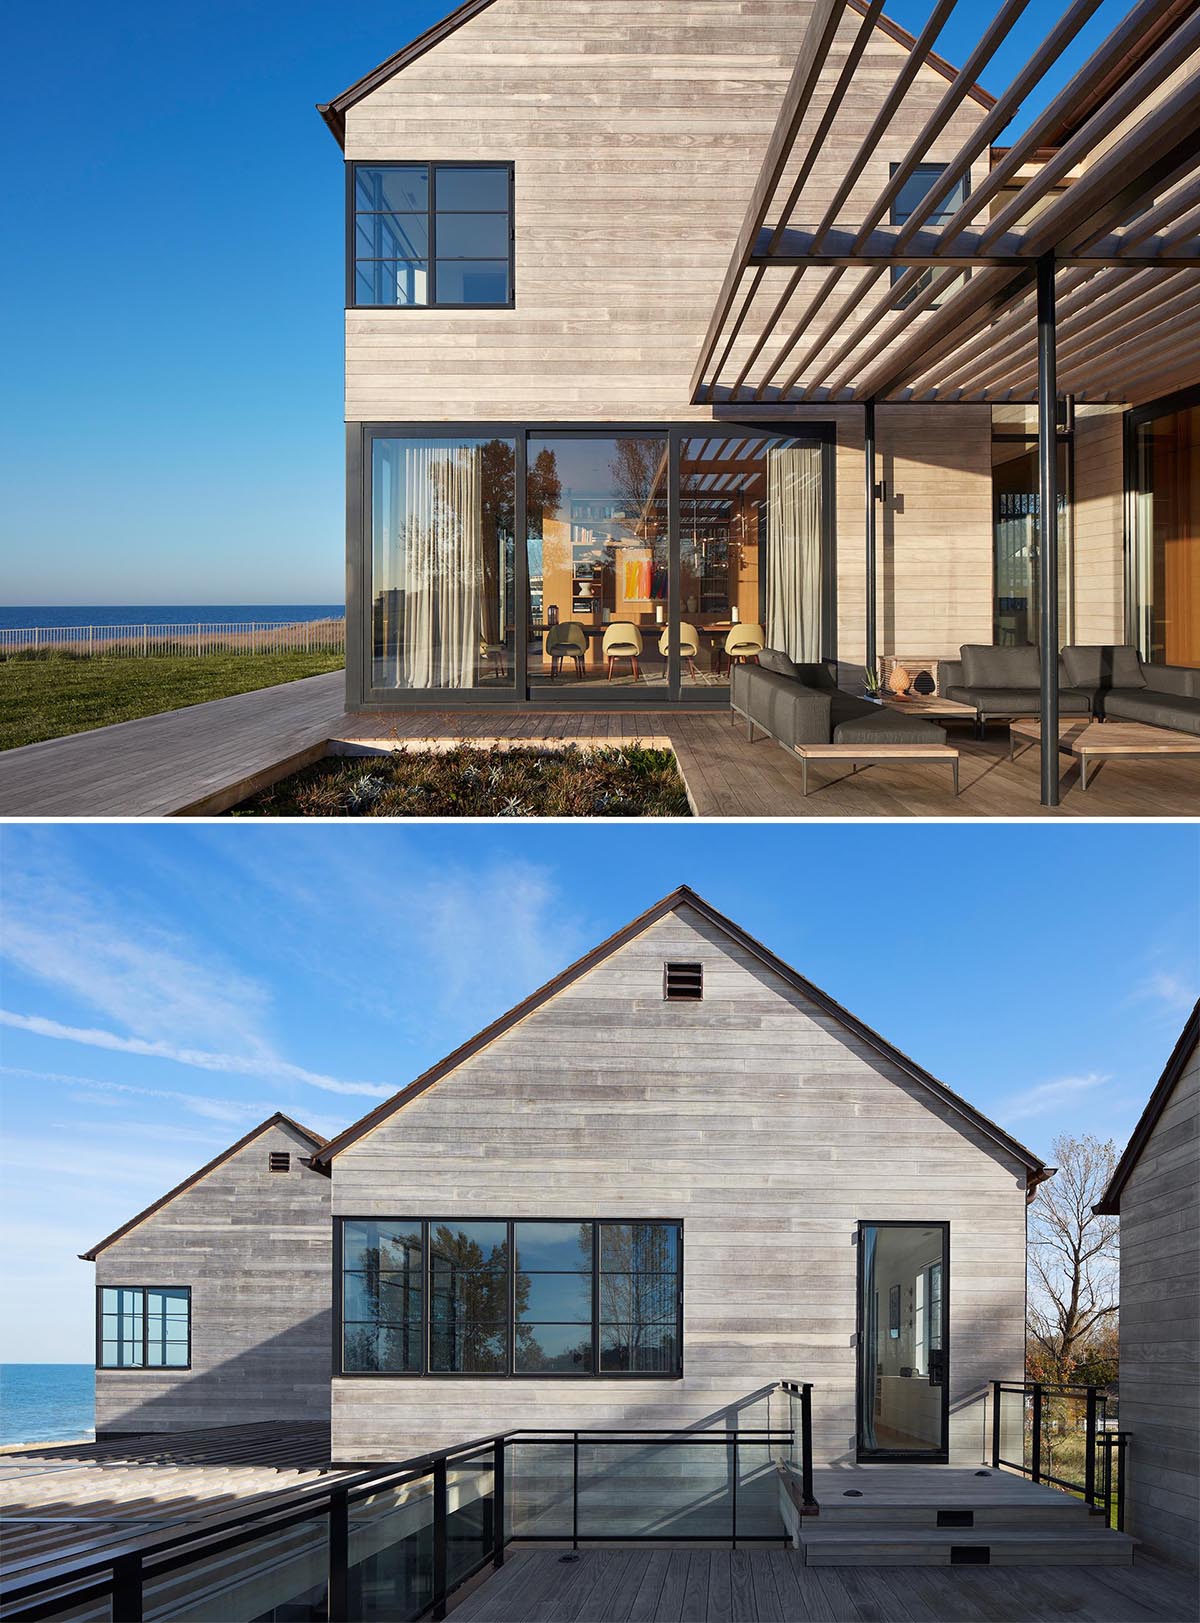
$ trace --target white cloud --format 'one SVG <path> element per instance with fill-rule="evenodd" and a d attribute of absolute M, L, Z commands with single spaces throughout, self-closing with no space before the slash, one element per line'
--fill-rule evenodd
<path fill-rule="evenodd" d="M 1000 1119 L 1005 1123 L 1045 1115 L 1061 1106 L 1074 1105 L 1082 1095 L 1088 1094 L 1111 1080 L 1111 1076 L 1094 1072 L 1079 1076 L 1061 1078 L 1036 1084 L 1009 1097 L 1000 1108 Z"/>
<path fill-rule="evenodd" d="M 74 1100 L 116 1106 L 136 1098 L 150 1098 L 178 1104 L 185 1110 L 212 1121 L 235 1123 L 265 1119 L 276 1107 L 270 1103 L 228 1099 L 62 1073 L 39 1071 L 0 1065 L 0 1074 L 38 1082 L 56 1084 L 77 1090 L 70 1095 Z"/>
<path fill-rule="evenodd" d="M 1163 1011 L 1173 1014 L 1187 1014 L 1196 1000 L 1195 982 L 1175 971 L 1157 970 L 1149 974 L 1135 987 L 1130 1000 L 1158 1004 Z"/>
<path fill-rule="evenodd" d="M 264 1054 L 236 1055 L 182 1047 L 168 1042 L 126 1037 L 101 1029 L 70 1026 L 42 1017 L 0 1009 L 0 1024 L 46 1038 L 72 1042 L 105 1050 L 161 1059 L 196 1069 L 234 1075 L 252 1076 L 301 1083 L 334 1093 L 384 1098 L 396 1090 L 390 1087 L 366 1082 L 344 1081 L 300 1067 L 278 1058 Z"/>

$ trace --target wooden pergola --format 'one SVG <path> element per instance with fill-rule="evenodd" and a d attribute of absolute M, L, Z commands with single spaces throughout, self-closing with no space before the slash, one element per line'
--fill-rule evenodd
<path fill-rule="evenodd" d="M 1036 7 L 1045 35 L 1014 78 L 984 112 L 903 224 L 891 223 L 897 200 L 945 132 L 1031 1 L 1001 0 L 965 64 L 953 75 L 922 129 L 867 207 L 859 184 L 959 0 L 932 0 L 927 18 L 864 135 L 837 139 L 849 91 L 882 9 L 882 0 L 817 0 L 692 377 L 693 402 L 715 408 L 860 403 L 865 410 L 868 664 L 876 659 L 876 485 L 874 416 L 876 403 L 1038 403 L 1041 513 L 1058 512 L 1056 425 L 1060 394 L 1085 402 L 1144 402 L 1200 378 L 1200 0 L 1139 0 L 1046 107 L 1005 151 L 994 145 L 1024 102 L 1098 11 L 1102 0 Z M 1042 803 L 1058 803 L 1058 526 L 1041 525 Z M 823 207 L 812 203 L 814 176 L 833 139 L 854 153 Z"/>

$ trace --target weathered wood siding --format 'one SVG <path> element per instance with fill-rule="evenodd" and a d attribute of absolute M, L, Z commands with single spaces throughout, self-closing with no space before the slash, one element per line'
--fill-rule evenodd
<path fill-rule="evenodd" d="M 299 1164 L 314 1146 L 282 1124 L 276 1124 L 102 1252 L 96 1261 L 96 1284 L 192 1287 L 192 1368 L 188 1370 L 96 1370 L 96 1431 L 176 1430 L 261 1421 L 322 1421 L 329 1415 L 331 1226 L 329 1179 Z M 287 1150 L 293 1159 L 288 1174 L 268 1172 L 268 1154 Z"/>
<path fill-rule="evenodd" d="M 813 1380 L 817 1456 L 822 1462 L 853 1458 L 855 1423 L 856 1224 L 860 1220 L 949 1220 L 953 1453 L 958 1460 L 979 1460 L 986 1439 L 981 1394 L 988 1379 L 1021 1376 L 1025 1278 L 1025 1177 L 1017 1161 L 682 904 L 334 1159 L 334 1213 L 381 1216 L 664 1217 L 684 1222 L 684 1374 L 681 1381 L 338 1377 L 333 1380 L 334 1457 L 392 1459 L 500 1429 L 521 1426 L 696 1425 L 781 1378 Z M 706 994 L 699 1003 L 663 1002 L 662 964 L 671 957 L 703 962 Z"/>
<path fill-rule="evenodd" d="M 1122 1427 L 1132 1433 L 1127 1472 L 1127 1529 L 1151 1552 L 1194 1569 L 1200 1556 L 1200 1052 L 1195 1049 L 1121 1194 L 1120 1416 Z"/>

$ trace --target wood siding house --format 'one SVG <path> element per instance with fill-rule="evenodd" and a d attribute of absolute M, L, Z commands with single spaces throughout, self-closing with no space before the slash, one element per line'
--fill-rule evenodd
<path fill-rule="evenodd" d="M 868 643 L 863 408 L 839 390 L 805 402 L 696 403 L 691 374 L 814 10 L 812 0 L 471 0 L 320 110 L 346 155 L 347 695 L 351 709 L 433 705 L 713 704 L 727 695 L 726 639 L 740 625 L 758 624 L 794 658 L 861 663 Z M 1036 447 L 1032 414 L 1000 404 L 882 404 L 877 411 L 879 502 L 878 651 L 918 665 L 956 657 L 962 644 L 1037 640 Z M 1200 541 L 1172 518 L 1195 413 L 1181 396 L 1163 420 L 1141 399 L 1142 418 L 1166 435 L 1157 473 L 1149 450 L 1132 472 L 1164 516 L 1136 570 L 1126 557 L 1126 461 L 1120 405 L 1081 403 L 1063 433 L 1065 508 L 1060 642 L 1142 643 L 1147 657 L 1199 664 L 1190 611 L 1177 588 Z M 806 180 L 806 207 L 827 205 L 913 50 L 913 38 L 880 15 L 859 53 L 864 5 L 848 0 L 806 126 L 848 62 L 854 71 L 836 126 Z M 932 53 L 923 59 L 844 203 L 847 219 L 877 195 L 936 112 L 956 71 Z M 943 121 L 891 212 L 898 225 L 995 104 L 974 85 Z M 641 666 L 608 664 L 610 626 L 634 628 Z M 961 185 L 976 189 L 990 168 L 986 148 Z M 796 487 L 812 496 L 799 516 L 780 492 Z M 799 584 L 791 560 L 812 558 Z M 829 312 L 813 307 L 814 334 Z"/>
<path fill-rule="evenodd" d="M 1192 1013 L 1096 1211 L 1120 1216 L 1120 1423 L 1130 1437 L 1126 1476 L 1126 1527 L 1150 1553 L 1194 1570 L 1200 1563 L 1200 1003 Z"/>
<path fill-rule="evenodd" d="M 330 1183 L 308 1161 L 324 1140 L 278 1112 L 83 1256 L 96 1264 L 97 1315 L 96 1434 L 171 1431 L 262 1422 L 322 1422 L 328 1419 L 330 1359 Z"/>
<path fill-rule="evenodd" d="M 812 1381 L 817 1464 L 881 1457 L 979 1464 L 989 1445 L 984 1399 L 989 1380 L 1023 1378 L 1026 1198 L 1045 1170 L 1035 1156 L 689 890 L 677 890 L 313 1157 L 332 1174 L 335 1255 L 345 1272 L 346 1315 L 331 1392 L 335 1460 L 390 1460 L 515 1427 L 689 1427 L 763 1424 L 762 1394 L 782 1379 Z"/>

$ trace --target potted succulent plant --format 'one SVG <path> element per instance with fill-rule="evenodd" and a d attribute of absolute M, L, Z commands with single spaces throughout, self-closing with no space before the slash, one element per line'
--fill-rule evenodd
<path fill-rule="evenodd" d="M 876 703 L 882 703 L 883 683 L 878 667 L 865 666 L 864 671 L 864 697 Z"/>

